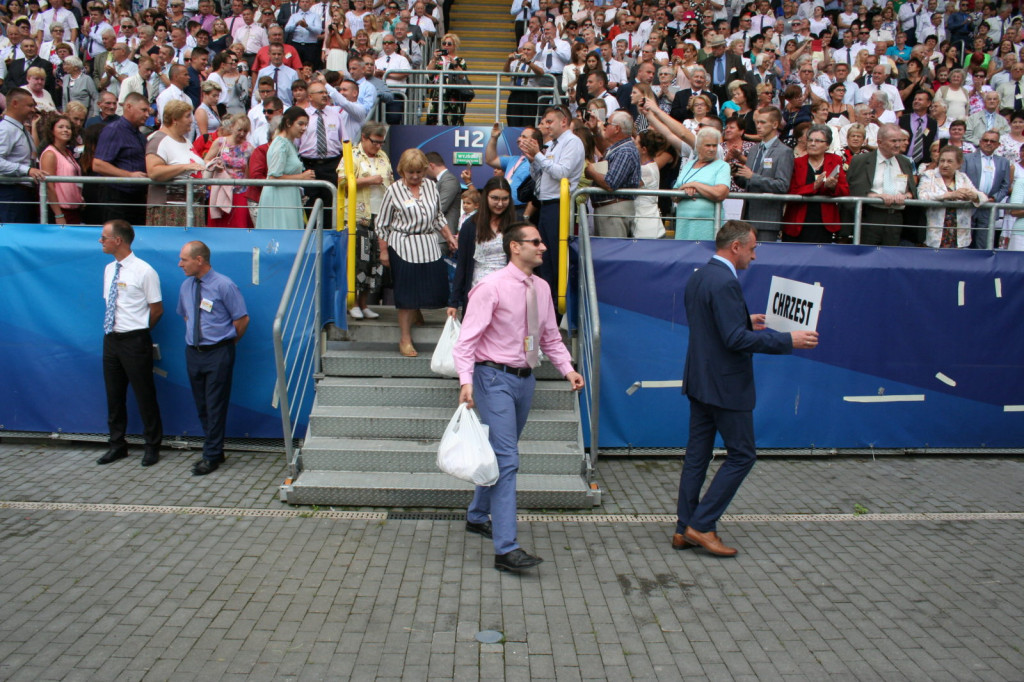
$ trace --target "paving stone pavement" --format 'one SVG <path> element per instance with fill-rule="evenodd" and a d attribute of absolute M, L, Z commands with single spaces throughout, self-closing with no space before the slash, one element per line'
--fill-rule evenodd
<path fill-rule="evenodd" d="M 0 680 L 809 680 L 1024 680 L 1024 593 L 1018 585 L 1024 566 L 1020 518 L 947 520 L 727 521 L 719 530 L 742 551 L 737 559 L 720 560 L 698 551 L 675 552 L 668 547 L 671 523 L 574 522 L 553 514 L 544 521 L 520 522 L 520 542 L 547 560 L 534 572 L 519 577 L 494 571 L 490 543 L 464 531 L 461 521 L 258 517 L 245 510 L 289 509 L 275 498 L 284 473 L 283 456 L 263 453 L 232 455 L 226 467 L 204 478 L 187 475 L 193 455 L 171 452 L 155 468 L 142 469 L 135 458 L 98 468 L 102 446 L 0 444 L 0 520 Z M 856 503 L 877 514 L 1024 512 L 1024 459 L 939 457 L 870 459 L 767 459 L 760 461 L 730 509 L 731 514 L 850 514 Z M 604 459 L 599 466 L 605 502 L 598 514 L 671 514 L 680 465 L 678 459 Z M 239 512 L 204 516 L 128 509 L 18 509 L 17 502 L 228 507 Z M 501 631 L 504 642 L 482 645 L 473 638 L 483 628 Z"/>

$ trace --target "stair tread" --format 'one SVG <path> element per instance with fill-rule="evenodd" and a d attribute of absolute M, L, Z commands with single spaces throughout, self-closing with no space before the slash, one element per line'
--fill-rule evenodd
<path fill-rule="evenodd" d="M 401 419 L 450 420 L 454 412 L 454 408 L 415 407 L 347 406 L 314 405 L 310 417 L 382 418 Z M 531 421 L 576 421 L 575 411 L 568 410 L 532 409 L 530 415 Z"/>
<path fill-rule="evenodd" d="M 306 438 L 302 447 L 302 451 L 327 450 L 361 450 L 369 452 L 397 451 L 415 453 L 437 453 L 439 439 L 427 439 L 423 440 L 311 436 Z M 576 440 L 564 441 L 522 440 L 519 444 L 520 455 L 546 454 L 564 454 L 581 457 L 579 446 Z"/>
<path fill-rule="evenodd" d="M 442 390 L 458 391 L 459 387 L 458 379 L 438 376 L 432 378 L 418 377 L 410 377 L 406 378 L 398 377 L 336 376 L 326 376 L 319 381 L 319 385 L 329 387 L 368 387 L 391 388 L 436 388 Z M 569 392 L 568 383 L 563 381 L 546 381 L 542 380 L 537 382 L 536 391 L 544 391 Z"/>
<path fill-rule="evenodd" d="M 404 473 L 386 472 L 333 471 L 305 470 L 290 484 L 295 487 L 318 487 L 328 485 L 335 488 L 366 488 L 379 487 L 380 478 L 386 478 L 387 488 L 395 489 L 450 490 L 473 489 L 473 484 L 439 472 Z M 517 491 L 568 491 L 589 492 L 586 483 L 579 474 L 528 474 L 518 473 L 517 478 Z"/>

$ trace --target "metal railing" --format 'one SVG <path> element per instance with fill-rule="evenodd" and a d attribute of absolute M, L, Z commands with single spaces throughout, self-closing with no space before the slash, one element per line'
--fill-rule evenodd
<path fill-rule="evenodd" d="M 601 351 L 601 329 L 589 229 L 579 229 L 578 248 L 578 309 L 577 313 L 578 369 L 584 378 L 585 384 L 582 394 L 582 408 L 587 412 L 590 438 L 589 457 L 586 461 L 586 478 L 588 485 L 594 476 L 599 456 L 600 361 Z M 587 224 L 587 209 L 585 205 L 577 215 L 583 224 Z"/>
<path fill-rule="evenodd" d="M 730 192 L 727 198 L 748 201 L 764 201 L 778 203 L 804 203 L 837 204 L 853 207 L 853 222 L 841 223 L 843 228 L 850 227 L 852 244 L 860 244 L 863 225 L 872 225 L 863 221 L 863 206 L 888 208 L 880 198 L 852 196 L 838 197 L 827 197 L 781 194 Z M 995 237 L 999 212 L 1007 210 L 1024 210 L 1024 204 L 988 202 L 977 207 L 969 202 L 937 201 L 915 199 L 905 201 L 903 206 L 927 208 L 969 209 L 987 214 L 984 228 L 986 249 L 995 249 Z M 680 192 L 672 190 L 647 190 L 633 189 L 608 192 L 598 187 L 591 186 L 574 190 L 570 204 L 571 214 L 567 224 L 576 224 L 576 197 L 596 194 L 635 197 L 646 196 L 680 198 Z M 724 221 L 722 202 L 715 203 L 714 228 L 716 232 Z M 907 227 L 919 229 L 936 229 L 927 225 L 902 225 Z M 675 221 L 675 216 L 666 214 L 662 219 Z"/>
<path fill-rule="evenodd" d="M 197 200 L 197 192 L 206 186 L 254 186 L 267 187 L 271 186 L 308 188 L 317 187 L 326 189 L 332 193 L 332 204 L 336 209 L 338 201 L 337 187 L 328 182 L 320 180 L 301 181 L 297 180 L 234 178 L 187 178 L 169 182 L 155 182 L 147 178 L 120 178 L 101 176 L 47 176 L 38 186 L 39 192 L 38 203 L 40 216 L 46 216 L 50 184 L 65 183 L 84 185 L 92 184 L 105 185 L 173 186 L 185 188 L 185 200 L 181 205 L 185 209 L 184 224 L 178 227 L 196 227 L 194 219 L 195 209 L 209 206 Z M 0 184 L 38 184 L 33 180 L 27 176 L 16 177 L 0 176 Z M 99 205 L 108 206 L 128 205 L 103 202 Z"/>
<path fill-rule="evenodd" d="M 292 479 L 298 474 L 298 464 L 295 452 L 296 430 L 306 405 L 305 400 L 321 370 L 320 344 L 321 332 L 321 295 L 323 264 L 323 201 L 317 198 L 305 229 L 273 322 L 273 340 L 276 374 L 276 382 L 273 405 L 280 408 L 287 464 Z"/>
<path fill-rule="evenodd" d="M 525 77 L 523 73 L 499 71 L 447 71 L 420 69 L 416 70 L 389 70 L 384 75 L 384 79 L 396 74 L 406 74 L 408 78 L 404 84 L 388 86 L 392 89 L 404 90 L 404 100 L 403 123 L 409 125 L 419 124 L 421 116 L 429 114 L 429 102 L 444 102 L 445 90 L 469 88 L 477 92 L 494 92 L 494 121 L 501 121 L 504 105 L 502 95 L 514 91 L 538 92 L 538 112 L 542 111 L 542 106 L 562 104 L 564 97 L 560 91 L 556 78 L 549 74 L 525 76 L 541 82 L 539 86 L 517 85 L 502 81 Z M 455 74 L 468 77 L 470 85 L 458 85 L 446 84 L 443 78 L 437 83 L 430 82 L 432 78 L 442 73 Z M 384 114 L 383 105 L 378 104 L 378 116 L 382 121 Z M 439 121 L 443 121 L 443 107 L 438 108 Z M 493 83 L 485 82 L 492 79 Z"/>

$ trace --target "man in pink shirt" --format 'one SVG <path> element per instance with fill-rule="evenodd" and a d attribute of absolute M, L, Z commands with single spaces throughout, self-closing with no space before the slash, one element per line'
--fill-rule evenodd
<path fill-rule="evenodd" d="M 576 391 L 584 387 L 584 379 L 572 367 L 571 358 L 563 343 L 557 326 L 550 288 L 545 280 L 532 274 L 540 264 L 546 248 L 536 227 L 524 221 L 510 225 L 503 238 L 503 248 L 510 261 L 505 268 L 484 278 L 470 292 L 460 336 L 453 352 L 461 386 L 459 402 L 478 409 L 481 419 L 489 428 L 489 439 L 498 459 L 499 479 L 493 487 L 477 487 L 467 513 L 467 530 L 493 539 L 495 550 L 495 569 L 518 572 L 541 563 L 543 559 L 529 554 L 520 547 L 516 533 L 516 477 L 519 466 L 518 440 L 527 420 L 536 381 L 531 371 L 539 362 L 539 349 L 543 351 Z"/>

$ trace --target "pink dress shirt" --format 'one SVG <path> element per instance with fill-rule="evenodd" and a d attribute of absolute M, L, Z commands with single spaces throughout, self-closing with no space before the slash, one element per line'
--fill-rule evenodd
<path fill-rule="evenodd" d="M 506 267 L 485 277 L 469 292 L 469 299 L 459 338 L 454 349 L 454 358 L 461 385 L 472 384 L 475 362 L 488 361 L 520 368 L 528 367 L 524 345 L 527 334 L 526 287 L 525 282 L 527 275 L 511 262 Z M 546 281 L 534 275 L 530 275 L 537 295 L 540 348 L 563 376 L 574 370 L 569 353 L 562 342 L 557 323 L 549 286 Z"/>

